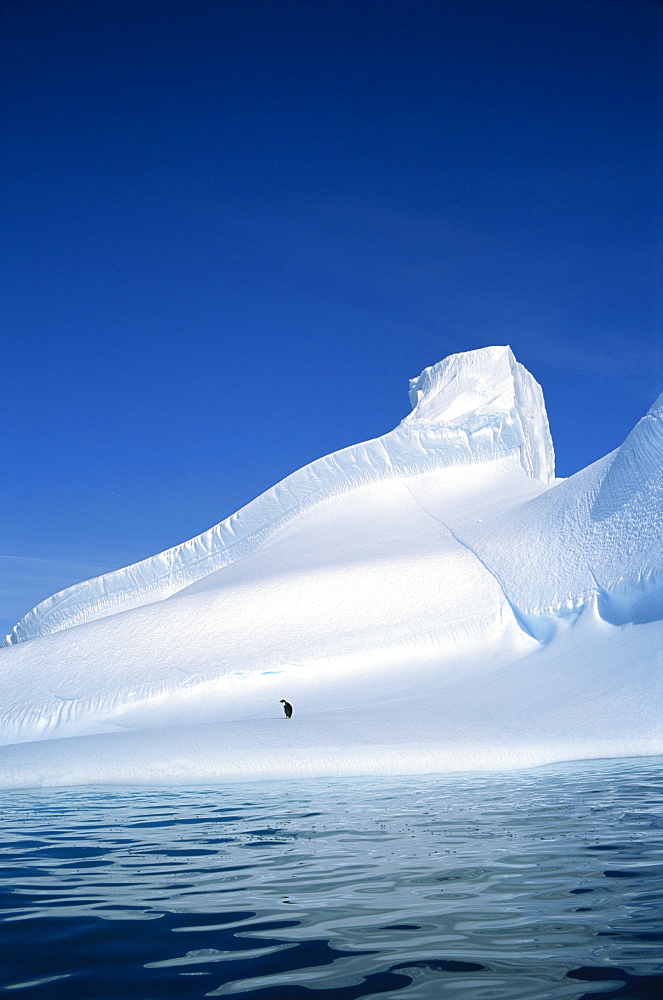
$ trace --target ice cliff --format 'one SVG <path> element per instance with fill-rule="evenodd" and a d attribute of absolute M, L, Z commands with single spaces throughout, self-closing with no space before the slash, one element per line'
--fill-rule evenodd
<path fill-rule="evenodd" d="M 663 396 L 657 401 L 618 450 L 568 480 L 555 481 L 553 451 L 541 388 L 506 347 L 493 347 L 449 357 L 410 382 L 411 412 L 392 432 L 320 459 L 295 473 L 210 531 L 148 560 L 68 589 L 42 603 L 14 627 L 0 656 L 0 784 L 99 782 L 240 780 L 280 775 L 390 773 L 513 766 L 580 757 L 663 752 Z M 277 701 L 284 696 L 296 706 L 293 719 L 285 723 Z"/>

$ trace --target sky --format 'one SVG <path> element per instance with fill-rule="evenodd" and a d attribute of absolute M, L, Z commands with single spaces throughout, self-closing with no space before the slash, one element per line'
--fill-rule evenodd
<path fill-rule="evenodd" d="M 663 98 L 663 6 L 651 0 L 157 0 L 0 0 L 0 80 L 3 114 L 0 160 L 0 334 L 2 346 L 2 514 L 0 528 L 0 626 L 6 631 L 37 602 L 70 584 L 152 555 L 210 528 L 291 472 L 322 455 L 391 430 L 408 413 L 408 379 L 451 353 L 507 343 L 544 388 L 560 476 L 569 476 L 617 447 L 663 389 L 661 133 Z"/>

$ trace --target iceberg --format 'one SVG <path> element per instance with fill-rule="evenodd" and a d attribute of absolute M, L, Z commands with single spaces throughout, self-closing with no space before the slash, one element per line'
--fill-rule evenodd
<path fill-rule="evenodd" d="M 319 459 L 288 477 L 208 532 L 149 559 L 69 588 L 38 605 L 15 626 L 0 650 L 0 785 L 14 786 L 125 782 L 155 783 L 259 780 L 272 777 L 415 773 L 529 766 L 569 759 L 663 753 L 663 395 L 616 451 L 566 480 L 555 479 L 553 449 L 541 387 L 506 347 L 492 347 L 451 356 L 410 381 L 411 411 L 392 432 Z M 295 706 L 291 720 L 283 717 L 281 698 Z"/>

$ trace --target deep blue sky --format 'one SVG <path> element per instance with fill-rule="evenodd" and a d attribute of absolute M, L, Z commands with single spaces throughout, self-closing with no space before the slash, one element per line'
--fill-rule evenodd
<path fill-rule="evenodd" d="M 658 2 L 508 0 L 1 0 L 0 21 L 3 134 L 1 166 L 3 505 L 0 544 L 0 624 L 9 626 L 39 600 L 76 580 L 146 557 L 207 529 L 296 468 L 332 450 L 388 431 L 408 412 L 407 379 L 450 353 L 507 342 L 544 387 L 561 475 L 569 475 L 616 447 L 663 388 L 660 183 L 663 11 Z"/>

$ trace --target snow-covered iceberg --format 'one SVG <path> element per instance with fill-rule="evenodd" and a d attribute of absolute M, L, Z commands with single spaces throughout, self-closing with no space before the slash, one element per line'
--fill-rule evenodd
<path fill-rule="evenodd" d="M 322 458 L 297 472 L 209 531 L 158 556 L 57 593 L 23 617 L 0 650 L 0 783 L 17 785 L 121 781 L 206 781 L 306 775 L 394 773 L 528 765 L 563 759 L 663 752 L 663 395 L 618 450 L 564 482 L 555 480 L 553 451 L 541 388 L 506 347 L 493 347 L 449 357 L 411 381 L 412 412 L 390 433 Z M 281 715 L 281 697 L 296 706 L 290 722 Z"/>

